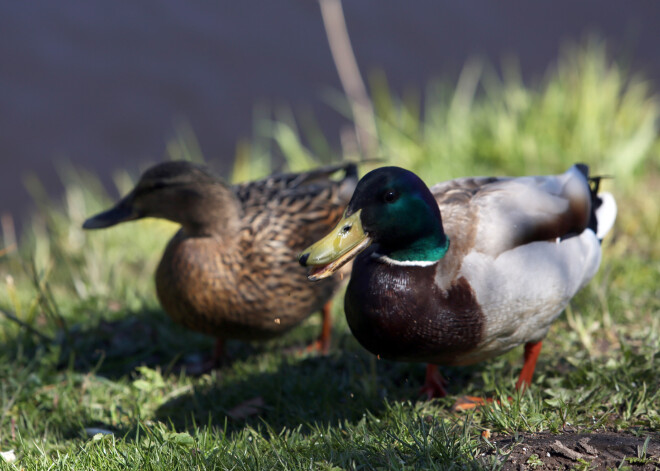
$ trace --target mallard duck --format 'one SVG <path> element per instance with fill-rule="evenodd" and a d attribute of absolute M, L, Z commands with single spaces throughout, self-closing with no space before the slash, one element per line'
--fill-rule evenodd
<path fill-rule="evenodd" d="M 354 164 L 348 163 L 330 166 L 307 172 L 274 175 L 262 180 L 229 186 L 203 166 L 184 161 L 170 161 L 153 166 L 144 172 L 134 189 L 110 209 L 85 220 L 84 229 L 98 229 L 145 217 L 165 218 L 182 225 L 166 247 L 155 274 L 157 295 L 162 306 L 172 319 L 188 328 L 217 337 L 214 361 L 222 356 L 225 339 L 266 340 L 284 333 L 321 308 L 323 316 L 322 331 L 313 348 L 327 353 L 330 339 L 330 300 L 340 281 L 334 278 L 315 287 L 306 281 L 306 270 L 297 265 L 296 256 L 301 250 L 331 229 L 339 219 L 357 183 L 357 172 Z M 342 169 L 345 173 L 343 180 L 335 181 L 328 177 Z"/>
<path fill-rule="evenodd" d="M 402 168 L 386 167 L 373 170 L 360 180 L 342 218 L 331 233 L 301 253 L 299 263 L 311 268 L 309 280 L 321 280 L 355 258 L 345 298 L 345 312 L 350 329 L 360 343 L 371 352 L 387 359 L 429 363 L 422 392 L 431 397 L 445 396 L 444 382 L 435 365 L 469 365 L 504 353 L 524 343 L 524 365 L 517 383 L 518 390 L 530 384 L 542 343 L 551 325 L 576 293 L 595 275 L 601 260 L 600 241 L 613 225 L 616 214 L 616 203 L 610 194 L 598 192 L 599 178 L 589 178 L 587 165 L 577 164 L 561 175 L 514 178 L 464 178 L 440 183 L 429 189 L 417 175 Z"/>

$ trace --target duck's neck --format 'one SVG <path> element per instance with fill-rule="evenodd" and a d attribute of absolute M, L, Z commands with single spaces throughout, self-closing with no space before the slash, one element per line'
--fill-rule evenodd
<path fill-rule="evenodd" d="M 449 247 L 449 239 L 440 228 L 439 233 L 435 233 L 423 238 L 414 241 L 402 249 L 394 250 L 386 254 L 389 258 L 399 262 L 435 262 L 444 257 Z"/>
<path fill-rule="evenodd" d="M 195 193 L 196 201 L 189 206 L 184 208 L 177 221 L 181 224 L 185 235 L 193 237 L 216 237 L 228 243 L 236 240 L 239 232 L 242 209 L 237 199 L 231 190 L 223 185 L 217 185 Z"/>

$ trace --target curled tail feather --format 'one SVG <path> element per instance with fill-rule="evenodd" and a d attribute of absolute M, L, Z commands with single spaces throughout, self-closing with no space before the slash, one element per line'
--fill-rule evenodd
<path fill-rule="evenodd" d="M 613 226 L 616 218 L 617 210 L 616 202 L 612 194 L 607 192 L 603 192 L 599 193 L 600 184 L 603 179 L 612 178 L 608 176 L 589 176 L 589 171 L 588 166 L 581 164 L 577 164 L 578 169 L 584 174 L 588 181 L 590 189 L 592 203 L 591 208 L 591 213 L 588 228 L 594 232 L 599 240 L 601 241 Z"/>

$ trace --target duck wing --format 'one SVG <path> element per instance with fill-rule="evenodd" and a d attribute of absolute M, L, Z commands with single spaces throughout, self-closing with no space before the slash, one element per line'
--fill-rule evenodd
<path fill-rule="evenodd" d="M 292 249 L 301 250 L 327 233 L 339 219 L 350 199 L 358 181 L 356 163 L 343 163 L 318 168 L 307 172 L 274 174 L 264 179 L 234 186 L 234 191 L 243 207 L 245 224 L 256 233 L 260 233 L 271 239 L 281 241 Z M 337 181 L 329 178 L 340 171 L 344 171 L 343 177 Z"/>
<path fill-rule="evenodd" d="M 570 168 L 567 172 L 558 175 L 510 178 L 506 177 L 488 177 L 464 178 L 441 183 L 431 188 L 441 210 L 445 230 L 472 241 L 470 249 L 495 256 L 513 248 L 537 241 L 554 241 L 566 239 L 580 234 L 589 227 L 595 229 L 598 219 L 596 209 L 601 206 L 602 198 L 596 194 L 597 189 L 590 185 L 588 169 L 585 165 L 579 164 Z"/>

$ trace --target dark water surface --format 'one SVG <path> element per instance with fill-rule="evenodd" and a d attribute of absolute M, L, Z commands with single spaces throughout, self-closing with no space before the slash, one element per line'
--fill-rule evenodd
<path fill-rule="evenodd" d="M 11 213 L 20 221 L 31 202 L 22 182 L 25 173 L 35 172 L 55 198 L 61 189 L 55 163 L 65 160 L 104 175 L 107 183 L 113 169 L 126 168 L 135 173 L 143 162 L 163 159 L 167 141 L 173 137 L 178 122 L 190 123 L 200 142 L 203 153 L 220 171 L 230 168 L 237 140 L 251 136 L 254 104 L 290 104 L 295 109 L 313 109 L 328 136 L 335 138 L 343 120 L 322 101 L 323 90 L 340 87 L 328 47 L 317 2 L 310 0 L 256 1 L 203 1 L 145 0 L 139 1 L 7 0 L 0 2 L 0 212 Z M 507 53 L 518 55 L 525 77 L 541 75 L 556 58 L 564 40 L 581 40 L 586 32 L 595 31 L 610 41 L 614 55 L 629 60 L 633 70 L 643 72 L 657 83 L 660 75 L 660 1 L 553 0 L 544 2 L 475 0 L 449 1 L 351 0 L 343 2 L 349 29 L 363 75 L 376 68 L 384 70 L 395 90 L 410 86 L 422 88 L 430 77 L 455 77 L 467 58 L 478 53 L 497 64 Z"/>

